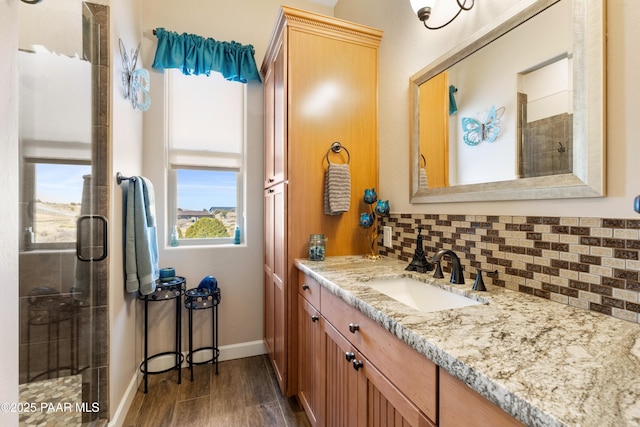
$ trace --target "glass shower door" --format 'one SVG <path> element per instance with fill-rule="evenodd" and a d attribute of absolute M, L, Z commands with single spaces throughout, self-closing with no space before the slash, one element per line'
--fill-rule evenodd
<path fill-rule="evenodd" d="M 106 190 L 99 185 L 107 175 L 106 141 L 95 141 L 97 73 L 95 63 L 98 57 L 99 27 L 89 4 L 76 0 L 56 0 L 34 4 L 20 3 L 19 19 L 20 103 L 20 230 L 21 238 L 19 258 L 20 326 L 20 402 L 36 402 L 40 405 L 20 414 L 20 425 L 81 425 L 96 421 L 107 409 L 106 401 L 99 400 L 99 366 L 106 363 L 106 331 L 100 331 L 100 306 L 106 304 L 106 272 Z"/>

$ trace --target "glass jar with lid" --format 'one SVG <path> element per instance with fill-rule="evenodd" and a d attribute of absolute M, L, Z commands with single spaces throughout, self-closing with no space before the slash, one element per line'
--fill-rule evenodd
<path fill-rule="evenodd" d="M 311 234 L 309 238 L 309 259 L 313 261 L 324 261 L 326 253 L 326 240 L 327 240 L 323 234 Z"/>

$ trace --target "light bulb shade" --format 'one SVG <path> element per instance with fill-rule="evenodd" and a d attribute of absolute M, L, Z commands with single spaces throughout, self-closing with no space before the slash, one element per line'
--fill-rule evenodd
<path fill-rule="evenodd" d="M 433 8 L 436 2 L 436 0 L 410 0 L 411 6 L 414 11 L 416 14 L 422 9 L 426 7 Z"/>

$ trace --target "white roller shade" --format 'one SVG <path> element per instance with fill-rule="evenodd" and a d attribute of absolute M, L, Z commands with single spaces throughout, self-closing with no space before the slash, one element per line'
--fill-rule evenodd
<path fill-rule="evenodd" d="M 245 84 L 227 81 L 218 73 L 213 73 L 209 76 L 186 76 L 175 70 L 165 70 L 167 78 L 168 108 L 168 159 L 170 167 L 203 167 L 233 169 L 239 170 L 242 166 L 243 159 L 245 92 Z"/>

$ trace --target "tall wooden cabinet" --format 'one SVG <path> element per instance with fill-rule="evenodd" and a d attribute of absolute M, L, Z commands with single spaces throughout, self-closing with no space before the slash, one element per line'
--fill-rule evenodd
<path fill-rule="evenodd" d="M 363 254 L 368 250 L 366 239 L 358 226 L 359 214 L 367 208 L 361 201 L 365 188 L 377 187 L 378 165 L 377 105 L 378 65 L 378 47 L 383 33 L 379 30 L 333 18 L 282 6 L 261 69 L 264 78 L 265 102 L 265 255 L 264 273 L 265 299 L 265 342 L 283 393 L 290 395 L 297 392 L 297 277 L 293 263 L 293 259 L 308 257 L 308 235 L 320 233 L 327 236 L 327 256 Z M 351 175 L 351 206 L 348 212 L 334 216 L 324 214 L 324 177 L 328 162 L 345 163 L 348 156 Z M 330 145 L 337 140 L 349 152 L 329 153 Z"/>

